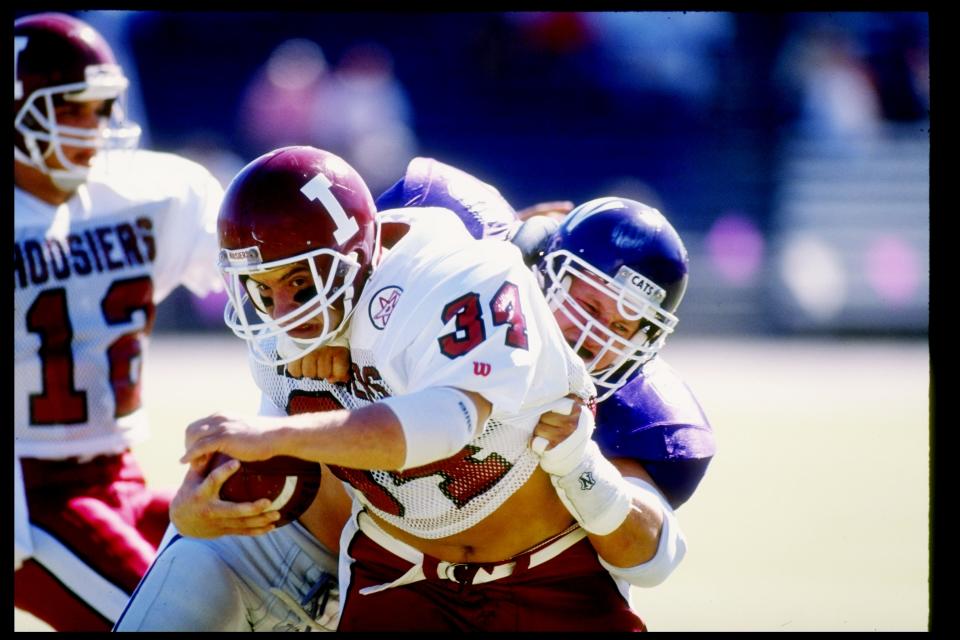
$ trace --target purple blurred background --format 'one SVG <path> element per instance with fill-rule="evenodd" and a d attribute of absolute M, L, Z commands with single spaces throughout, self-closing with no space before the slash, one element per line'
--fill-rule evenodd
<path fill-rule="evenodd" d="M 926 334 L 929 323 L 929 23 L 925 12 L 813 13 L 641 12 L 403 13 L 75 11 L 112 41 L 134 84 L 129 106 L 146 131 L 145 145 L 199 159 L 226 184 L 241 166 L 264 151 L 286 144 L 310 144 L 336 151 L 357 167 L 376 194 L 397 179 L 412 155 L 433 156 L 466 169 L 494 184 L 517 209 L 544 200 L 583 200 L 604 195 L 633 196 L 661 209 L 681 232 L 691 253 L 691 282 L 680 312 L 682 332 L 773 334 L 806 333 Z M 221 330 L 222 297 L 199 300 L 179 289 L 158 313 L 157 330 Z"/>

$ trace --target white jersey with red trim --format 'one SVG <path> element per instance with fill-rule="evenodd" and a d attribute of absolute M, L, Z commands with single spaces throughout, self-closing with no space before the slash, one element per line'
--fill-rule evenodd
<path fill-rule="evenodd" d="M 49 205 L 18 189 L 14 190 L 15 218 L 14 252 L 15 434 L 16 452 L 23 457 L 60 458 L 118 452 L 146 436 L 146 417 L 141 405 L 141 375 L 144 350 L 153 323 L 155 306 L 181 283 L 200 296 L 223 287 L 216 266 L 216 219 L 223 189 L 213 176 L 200 165 L 175 155 L 139 150 L 112 157 L 110 152 L 93 168 L 87 181 L 65 205 Z"/>
<path fill-rule="evenodd" d="M 453 457 L 400 472 L 335 470 L 362 494 L 362 500 L 377 516 L 414 535 L 435 540 L 468 529 L 493 512 L 528 479 L 540 462 L 528 446 L 534 428 L 545 406 L 572 392 L 589 399 L 595 391 L 582 363 L 564 339 L 530 269 L 526 268 L 517 247 L 499 240 L 474 240 L 450 210 L 424 208 L 382 213 L 412 220 L 409 232 L 390 249 L 366 285 L 352 317 L 348 337 L 355 371 L 362 377 L 361 386 L 369 399 L 412 393 L 432 386 L 448 386 L 480 393 L 492 404 L 492 413 L 481 434 Z"/>

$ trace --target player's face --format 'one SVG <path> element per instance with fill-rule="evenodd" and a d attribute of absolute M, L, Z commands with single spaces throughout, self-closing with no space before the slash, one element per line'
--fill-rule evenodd
<path fill-rule="evenodd" d="M 250 276 L 245 283 L 250 298 L 260 311 L 267 313 L 273 320 L 278 320 L 312 299 L 317 292 L 310 269 L 306 262 L 302 261 L 266 272 Z M 299 339 L 306 339 L 318 336 L 323 331 L 323 315 L 286 330 L 287 335 Z M 341 318 L 341 310 L 334 308 L 329 308 L 331 325 L 337 326 Z"/>
<path fill-rule="evenodd" d="M 641 326 L 641 320 L 627 320 L 618 313 L 616 300 L 580 279 L 574 278 L 569 289 L 570 296 L 595 320 L 612 332 L 626 339 L 631 339 Z M 561 310 L 557 309 L 554 314 L 564 336 L 572 347 L 581 338 L 581 329 L 572 322 Z M 588 337 L 577 354 L 588 363 L 600 351 L 601 345 Z M 617 355 L 609 351 L 594 368 L 600 371 L 613 363 Z M 573 307 L 568 310 L 575 315 L 579 312 Z"/>
<path fill-rule="evenodd" d="M 72 102 L 64 101 L 54 107 L 57 124 L 61 126 L 83 129 L 97 130 L 109 117 L 112 101 L 96 100 L 98 101 Z M 64 142 L 62 149 L 67 159 L 75 165 L 89 167 L 98 149 L 90 147 L 72 146 Z M 51 154 L 46 161 L 51 168 L 64 168 L 55 154 Z"/>

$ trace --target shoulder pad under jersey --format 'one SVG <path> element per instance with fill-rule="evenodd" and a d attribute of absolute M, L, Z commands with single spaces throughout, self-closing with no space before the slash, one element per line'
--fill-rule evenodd
<path fill-rule="evenodd" d="M 594 438 L 606 456 L 631 458 L 641 462 L 674 507 L 686 501 L 696 488 L 716 450 L 714 433 L 701 407 L 688 386 L 675 371 L 657 356 L 642 368 L 638 375 L 598 406 Z"/>
<path fill-rule="evenodd" d="M 508 228 L 512 227 L 516 217 L 515 210 L 494 187 L 461 170 L 431 158 L 418 157 L 411 160 L 403 177 L 376 199 L 377 211 L 408 207 L 444 207 L 456 213 L 473 237 L 477 239 L 505 234 Z"/>

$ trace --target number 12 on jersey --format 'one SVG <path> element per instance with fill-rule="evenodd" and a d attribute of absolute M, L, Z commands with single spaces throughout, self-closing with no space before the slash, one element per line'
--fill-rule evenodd
<path fill-rule="evenodd" d="M 84 424 L 88 421 L 87 393 L 76 386 L 73 350 L 74 329 L 70 319 L 66 288 L 59 287 L 41 292 L 26 313 L 27 330 L 39 336 L 41 344 L 37 354 L 41 361 L 42 392 L 30 395 L 30 425 Z M 110 343 L 104 355 L 109 365 L 109 382 L 115 399 L 115 418 L 131 414 L 141 406 L 140 377 L 135 363 L 141 354 L 140 335 L 150 333 L 155 315 L 152 280 L 146 276 L 114 281 L 101 301 L 100 310 L 105 324 L 109 326 L 126 325 L 134 321 L 134 312 L 142 311 L 145 315 L 145 326 L 125 333 Z"/>

